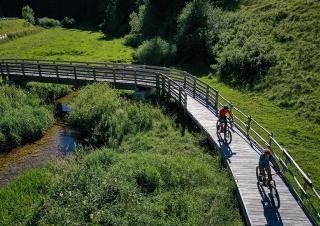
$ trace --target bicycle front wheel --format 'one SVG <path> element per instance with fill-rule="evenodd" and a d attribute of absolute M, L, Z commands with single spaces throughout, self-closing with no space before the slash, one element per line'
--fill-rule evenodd
<path fill-rule="evenodd" d="M 228 130 L 224 133 L 224 137 L 225 143 L 230 144 L 232 141 L 232 135 L 230 131 Z"/>

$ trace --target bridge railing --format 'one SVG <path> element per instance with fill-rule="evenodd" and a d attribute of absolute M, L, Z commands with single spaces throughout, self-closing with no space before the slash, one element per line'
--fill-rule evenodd
<path fill-rule="evenodd" d="M 320 220 L 319 208 L 320 204 L 320 198 L 318 193 L 314 187 L 312 181 L 309 177 L 300 167 L 291 156 L 280 144 L 273 136 L 274 135 L 265 128 L 251 116 L 244 113 L 231 102 L 222 96 L 220 92 L 196 77 L 184 71 L 169 68 L 140 65 L 131 65 L 115 63 L 66 61 L 34 60 L 12 59 L 4 59 L 0 61 L 0 72 L 8 74 L 23 76 L 31 76 L 36 74 L 41 78 L 50 78 L 59 80 L 68 79 L 94 81 L 107 81 L 114 84 L 118 82 L 124 82 L 136 85 L 143 85 L 157 88 L 157 93 L 162 92 L 176 99 L 186 110 L 187 106 L 187 95 L 190 95 L 214 113 L 223 105 L 227 105 L 231 106 L 234 118 L 234 124 L 260 151 L 266 148 L 271 148 L 276 158 L 282 167 L 284 174 L 284 178 L 289 185 L 304 204 L 313 217 Z"/>
<path fill-rule="evenodd" d="M 138 86 L 151 87 L 156 88 L 157 95 L 161 94 L 174 99 L 186 110 L 187 104 L 187 94 L 181 85 L 163 73 L 150 70 L 137 68 L 132 66 L 116 64 L 117 65 L 104 63 L 103 64 L 97 63 L 92 64 L 88 63 L 77 64 L 68 62 L 56 61 L 18 60 L 0 60 L 0 74 L 4 77 L 8 75 L 22 80 L 51 81 L 59 83 L 63 83 L 67 81 L 76 81 L 72 83 L 77 83 L 77 81 L 84 81 L 88 83 L 93 82 L 108 82 L 112 84 L 126 84 L 134 86 L 136 89 Z"/>

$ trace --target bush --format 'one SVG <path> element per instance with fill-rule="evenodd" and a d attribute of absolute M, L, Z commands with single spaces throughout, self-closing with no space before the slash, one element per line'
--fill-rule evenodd
<path fill-rule="evenodd" d="M 162 65 L 168 66 L 172 64 L 173 64 L 176 53 L 176 46 L 160 38 L 161 37 L 157 37 L 150 40 L 146 41 L 143 42 L 136 51 L 133 56 L 134 60 L 139 63 L 151 65 L 159 65 L 164 66 Z"/>
<path fill-rule="evenodd" d="M 132 33 L 125 36 L 125 45 L 131 46 L 135 48 L 139 47 L 145 39 L 143 38 L 142 34 L 138 34 Z"/>
<path fill-rule="evenodd" d="M 217 70 L 221 80 L 235 86 L 242 87 L 252 88 L 256 83 L 262 79 L 267 72 L 270 67 L 276 62 L 276 57 L 272 51 L 272 49 L 270 45 L 257 37 L 251 36 L 250 38 L 242 39 L 242 41 L 237 40 L 233 40 L 231 43 L 224 47 L 222 52 L 218 53 L 218 63 L 215 67 Z"/>
<path fill-rule="evenodd" d="M 24 92 L 13 87 L 0 87 L 0 138 L 1 142 L 0 147 L 0 152 L 8 151 L 28 141 L 32 141 L 37 139 L 44 135 L 47 129 L 53 124 L 54 120 L 52 112 L 48 107 L 41 105 L 41 100 L 36 96 Z"/>
<path fill-rule="evenodd" d="M 73 27 L 75 23 L 75 19 L 74 18 L 70 18 L 66 17 L 61 21 L 61 25 L 66 28 L 71 28 Z"/>
<path fill-rule="evenodd" d="M 69 120 L 70 122 L 79 129 L 83 136 L 89 141 L 91 145 L 98 146 L 108 145 L 114 148 L 119 146 L 126 136 L 149 130 L 152 126 L 154 121 L 159 117 L 153 110 L 144 105 L 137 103 L 130 103 L 125 100 L 120 98 L 119 95 L 106 84 L 96 84 L 84 88 L 79 92 L 74 102 L 70 107 L 74 110 L 70 113 Z M 99 96 L 95 94 L 99 92 Z"/>
<path fill-rule="evenodd" d="M 23 7 L 22 10 L 22 18 L 29 22 L 29 23 L 34 24 L 35 24 L 35 19 L 34 12 L 32 8 L 29 6 L 27 5 Z"/>
<path fill-rule="evenodd" d="M 41 18 L 38 19 L 38 24 L 43 27 L 48 28 L 59 26 L 60 26 L 60 22 L 57 20 L 51 18 L 45 17 Z"/>
<path fill-rule="evenodd" d="M 49 100 L 47 99 L 55 100 L 64 96 L 71 90 L 71 86 L 67 85 L 54 84 L 44 83 L 30 82 L 26 84 L 26 89 L 33 94 L 38 96 L 39 97 L 43 100 Z"/>

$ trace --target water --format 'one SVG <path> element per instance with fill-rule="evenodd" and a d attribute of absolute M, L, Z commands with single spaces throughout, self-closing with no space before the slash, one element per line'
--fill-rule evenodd
<path fill-rule="evenodd" d="M 53 160 L 66 157 L 76 149 L 76 141 L 77 133 L 67 126 L 63 124 L 56 124 L 50 129 L 48 131 L 45 136 L 36 142 L 25 145 L 22 147 L 15 149 L 8 153 L 0 153 L 0 186 L 6 185 L 9 182 L 24 171 L 37 167 L 41 167 Z"/>

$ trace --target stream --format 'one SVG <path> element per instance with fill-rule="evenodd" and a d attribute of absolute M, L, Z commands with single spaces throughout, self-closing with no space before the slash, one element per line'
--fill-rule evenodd
<path fill-rule="evenodd" d="M 77 132 L 68 126 L 57 119 L 58 122 L 49 129 L 44 136 L 37 141 L 32 143 L 26 144 L 7 153 L 0 153 L 0 187 L 6 185 L 13 179 L 25 171 L 33 168 L 46 166 L 45 165 L 49 162 L 66 157 L 76 149 L 77 136 Z M 69 98 L 68 95 L 65 97 L 61 99 Z"/>

